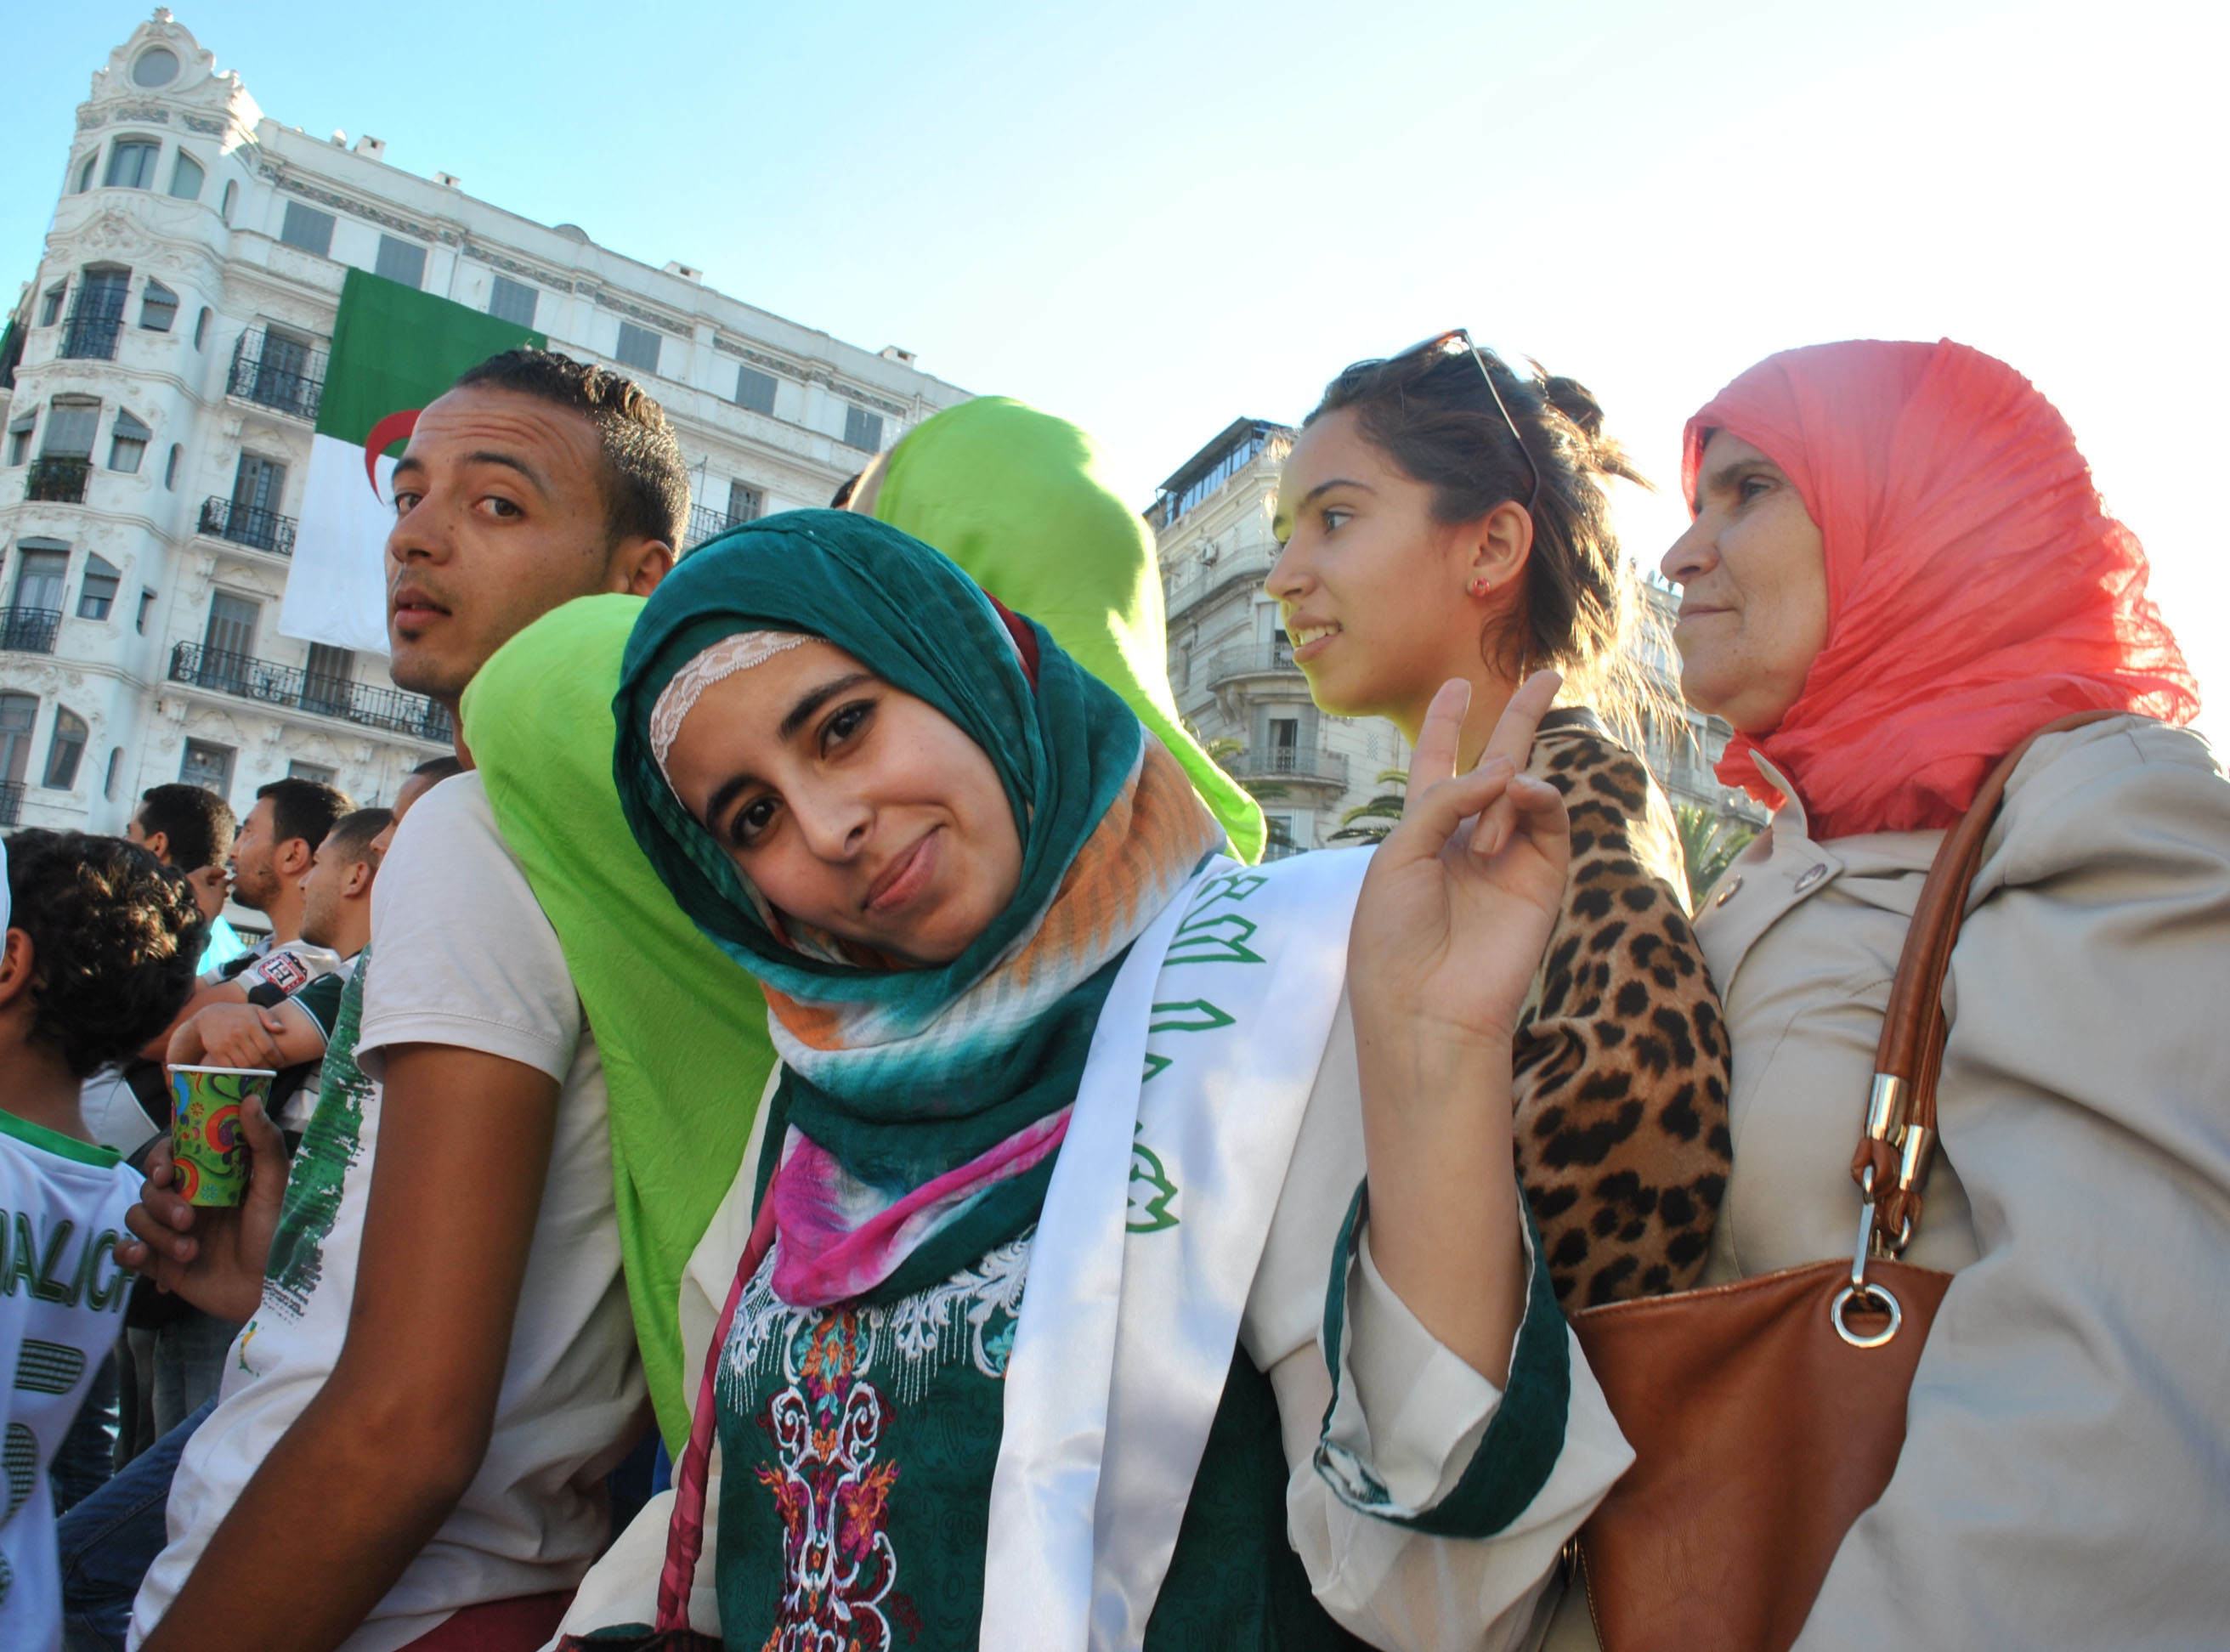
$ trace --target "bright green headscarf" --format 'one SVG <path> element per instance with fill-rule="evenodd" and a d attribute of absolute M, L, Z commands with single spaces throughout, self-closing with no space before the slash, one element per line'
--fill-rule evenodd
<path fill-rule="evenodd" d="M 1169 686 L 1163 601 L 1154 548 L 1144 522 L 1111 487 L 1098 445 L 1078 427 L 1011 399 L 986 396 L 939 413 L 907 435 L 889 457 L 873 514 L 944 552 L 1008 608 L 1042 623 L 1083 668 L 1114 689 L 1181 763 L 1227 833 L 1235 854 L 1251 864 L 1260 858 L 1266 833 L 1260 806 L 1183 729 Z"/>

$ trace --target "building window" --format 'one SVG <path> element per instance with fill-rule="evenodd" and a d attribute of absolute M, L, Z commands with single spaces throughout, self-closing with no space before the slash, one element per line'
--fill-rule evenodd
<path fill-rule="evenodd" d="M 74 192 L 81 194 L 89 190 L 93 186 L 93 176 L 99 158 L 97 150 L 86 157 L 78 172 Z"/>
<path fill-rule="evenodd" d="M 269 550 L 276 546 L 277 518 L 285 498 L 287 467 L 279 461 L 243 451 L 239 459 L 232 498 L 229 536 Z"/>
<path fill-rule="evenodd" d="M 337 771 L 333 767 L 300 760 L 289 760 L 287 778 L 311 781 L 317 784 L 331 786 L 335 784 Z"/>
<path fill-rule="evenodd" d="M 10 421 L 8 429 L 7 463 L 11 466 L 23 465 L 28 457 L 29 446 L 35 427 L 37 413 L 35 410 L 17 416 Z"/>
<path fill-rule="evenodd" d="M 131 138 L 119 139 L 113 146 L 104 182 L 106 186 L 145 189 L 151 186 L 160 148 L 158 142 Z"/>
<path fill-rule="evenodd" d="M 301 702 L 304 708 L 344 717 L 350 708 L 353 662 L 352 651 L 321 643 L 312 643 L 308 652 Z"/>
<path fill-rule="evenodd" d="M 82 578 L 77 614 L 81 619 L 105 620 L 110 616 L 119 584 L 119 571 L 100 556 L 89 554 Z"/>
<path fill-rule="evenodd" d="M 0 693 L 0 783 L 20 791 L 27 776 L 32 739 L 40 702 L 35 696 L 18 693 Z M 11 814 L 15 797 L 7 799 Z"/>
<path fill-rule="evenodd" d="M 68 545 L 51 540 L 25 540 L 21 543 L 12 605 L 16 610 L 60 616 L 69 557 Z"/>
<path fill-rule="evenodd" d="M 145 636 L 148 619 L 157 595 L 153 590 L 143 588 L 139 599 L 135 623 L 135 631 Z"/>
<path fill-rule="evenodd" d="M 156 87 L 166 85 L 175 80 L 179 71 L 179 62 L 175 54 L 162 47 L 153 47 L 141 55 L 132 67 L 132 79 L 135 84 L 144 87 Z"/>
<path fill-rule="evenodd" d="M 73 790 L 88 735 L 88 727 L 84 720 L 65 707 L 57 707 L 42 785 L 48 789 L 68 791 Z"/>
<path fill-rule="evenodd" d="M 211 316 L 211 310 L 207 307 L 203 307 L 198 314 L 195 326 L 193 341 L 195 349 L 198 352 L 203 349 Z"/>
<path fill-rule="evenodd" d="M 58 397 L 50 404 L 51 417 L 42 452 L 50 456 L 89 456 L 100 404 L 92 398 Z"/>
<path fill-rule="evenodd" d="M 178 306 L 177 294 L 161 283 L 150 279 L 144 291 L 140 328 L 166 333 L 172 329 Z"/>
<path fill-rule="evenodd" d="M 764 512 L 765 498 L 764 490 L 739 481 L 731 481 L 726 521 L 730 526 L 755 520 Z"/>
<path fill-rule="evenodd" d="M 622 320 L 619 326 L 616 358 L 622 364 L 642 371 L 654 374 L 659 371 L 662 335 L 653 330 Z"/>
<path fill-rule="evenodd" d="M 176 479 L 181 455 L 181 446 L 174 443 L 170 447 L 165 464 L 164 485 L 166 491 L 176 492 Z"/>
<path fill-rule="evenodd" d="M 126 474 L 139 473 L 151 432 L 149 427 L 126 411 L 119 410 L 112 426 L 112 444 L 108 467 L 113 471 Z"/>
<path fill-rule="evenodd" d="M 67 288 L 67 283 L 57 283 L 47 290 L 42 300 L 39 326 L 54 326 L 59 319 Z"/>
<path fill-rule="evenodd" d="M 121 746 L 113 746 L 107 761 L 102 791 L 105 799 L 113 803 L 115 799 L 123 753 Z"/>
<path fill-rule="evenodd" d="M 68 317 L 58 353 L 64 358 L 85 359 L 113 359 L 122 324 L 131 270 L 118 265 L 87 266 L 78 284 L 76 297 Z"/>
<path fill-rule="evenodd" d="M 324 256 L 329 256 L 335 222 L 334 216 L 294 202 L 288 202 L 285 208 L 280 239 L 286 244 Z"/>
<path fill-rule="evenodd" d="M 843 439 L 847 445 L 870 452 L 880 451 L 883 423 L 881 416 L 848 403 L 846 409 L 846 426 Z"/>
<path fill-rule="evenodd" d="M 229 180 L 226 184 L 221 198 L 220 215 L 222 220 L 229 224 L 237 194 L 237 182 Z"/>
<path fill-rule="evenodd" d="M 498 274 L 495 278 L 487 313 L 500 319 L 529 328 L 534 326 L 538 295 L 538 288 Z"/>
<path fill-rule="evenodd" d="M 774 376 L 746 365 L 739 368 L 738 383 L 734 398 L 738 404 L 753 411 L 770 416 L 773 416 L 778 381 Z"/>
<path fill-rule="evenodd" d="M 426 259 L 426 248 L 410 242 L 382 234 L 379 240 L 374 274 L 414 289 L 422 287 Z"/>
<path fill-rule="evenodd" d="M 204 651 L 242 661 L 252 655 L 260 615 L 260 603 L 221 591 L 214 594 L 204 636 Z"/>
<path fill-rule="evenodd" d="M 205 170 L 182 148 L 177 152 L 169 193 L 172 197 L 197 201 L 205 180 Z"/>
<path fill-rule="evenodd" d="M 186 742 L 179 775 L 181 783 L 203 786 L 229 801 L 235 755 L 235 749 L 213 743 L 190 739 Z"/>

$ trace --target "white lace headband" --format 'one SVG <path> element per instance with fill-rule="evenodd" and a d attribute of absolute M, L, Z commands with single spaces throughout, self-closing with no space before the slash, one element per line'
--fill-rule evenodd
<path fill-rule="evenodd" d="M 649 736 L 656 762 L 672 784 L 667 765 L 670 751 L 686 717 L 705 692 L 717 683 L 807 642 L 820 640 L 804 634 L 761 630 L 738 633 L 721 639 L 694 657 L 675 674 L 657 699 L 649 724 Z"/>

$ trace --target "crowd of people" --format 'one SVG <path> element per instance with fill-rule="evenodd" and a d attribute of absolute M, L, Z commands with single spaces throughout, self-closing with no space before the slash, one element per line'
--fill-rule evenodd
<path fill-rule="evenodd" d="M 2230 1056 L 2214 1022 L 2230 985 L 2230 780 L 2192 721 L 2197 687 L 2064 420 L 2014 369 L 1960 345 L 1855 342 L 1784 352 L 1739 374 L 1689 422 L 1680 484 L 1692 523 L 1668 551 L 1684 698 L 1737 731 L 1719 771 L 1773 816 L 1694 911 L 1669 807 L 1636 749 L 1653 707 L 1628 644 L 1641 604 L 1606 484 L 1640 478 L 1583 385 L 1506 363 L 1458 331 L 1338 374 L 1284 460 L 1266 595 L 1324 713 L 1389 718 L 1415 747 L 1402 817 L 1379 845 L 1264 863 L 1260 811 L 1184 728 L 1170 692 L 1152 544 L 1074 425 L 997 397 L 936 415 L 818 509 L 741 524 L 677 560 L 689 476 L 658 404 L 618 374 L 536 350 L 492 358 L 422 412 L 396 468 L 388 567 L 393 678 L 457 712 L 460 743 L 377 809 L 306 779 L 262 787 L 244 822 L 199 787 L 150 790 L 122 839 L 26 829 L 9 837 L 0 992 L 0 1335 L 11 1349 L 0 1640 L 30 1649 L 480 1649 L 1570 1648 L 1627 1645 L 1602 1521 L 1663 1448 L 1592 1327 L 1639 1310 L 1669 1316 L 1840 1257 L 1849 1286 L 1806 1323 L 1860 1350 L 1905 1340 L 1898 1450 L 1807 1561 L 1782 1646 L 2212 1647 L 2230 1637 L 2221 1537 L 2230 1504 L 2230 1320 L 2209 1305 L 2230 1253 Z M 239 1117 L 250 1171 L 236 1206 L 191 1204 L 172 1158 L 168 1068 L 271 1070 L 270 1100 Z M 1693 1578 L 1658 1584 L 1656 1645 L 1699 1647 L 1737 1534 L 1673 1511 Z M 1908 1003 L 1924 934 L 1956 928 L 1943 981 Z M 227 895 L 270 926 L 251 948 L 221 920 Z M 1791 1527 L 1834 1499 L 1798 1480 Z"/>

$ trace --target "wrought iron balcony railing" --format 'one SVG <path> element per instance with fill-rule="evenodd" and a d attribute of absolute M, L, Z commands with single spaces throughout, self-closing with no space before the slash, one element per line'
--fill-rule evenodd
<path fill-rule="evenodd" d="M 732 527 L 754 519 L 747 515 L 733 515 L 710 507 L 699 505 L 692 507 L 686 524 L 681 552 L 684 556 L 704 542 Z"/>
<path fill-rule="evenodd" d="M 21 809 L 27 786 L 23 783 L 0 783 L 0 827 L 14 827 L 19 823 Z"/>
<path fill-rule="evenodd" d="M 83 503 L 91 471 L 90 457 L 46 455 L 34 460 L 28 468 L 25 497 L 27 500 L 53 502 Z"/>
<path fill-rule="evenodd" d="M 281 556 L 290 556 L 295 544 L 296 519 L 264 509 L 248 506 L 222 496 L 211 496 L 205 500 L 200 514 L 199 532 Z"/>
<path fill-rule="evenodd" d="M 1284 641 L 1273 641 L 1266 644 L 1241 644 L 1221 649 L 1208 660 L 1205 681 L 1213 687 L 1240 676 L 1270 674 L 1290 674 L 1298 679 L 1299 673 L 1292 661 L 1291 643 Z"/>
<path fill-rule="evenodd" d="M 297 708 L 434 743 L 450 743 L 454 739 L 454 726 L 448 710 L 423 695 L 371 686 L 192 643 L 175 644 L 169 679 L 269 705 Z"/>
<path fill-rule="evenodd" d="M 111 287 L 85 287 L 66 320 L 58 353 L 61 358 L 81 359 L 114 359 L 123 322 L 126 289 L 119 284 Z"/>
<path fill-rule="evenodd" d="M 62 615 L 58 610 L 27 607 L 13 607 L 0 610 L 0 649 L 15 652 L 53 653 Z"/>
<path fill-rule="evenodd" d="M 1335 784 L 1344 789 L 1348 783 L 1348 757 L 1312 745 L 1272 745 L 1253 746 L 1226 761 L 1228 771 L 1243 781 L 1276 781 L 1285 779 Z"/>
<path fill-rule="evenodd" d="M 228 393 L 263 406 L 314 421 L 318 415 L 327 365 L 327 354 L 282 336 L 274 337 L 264 328 L 244 332 L 236 344 L 227 386 Z"/>

